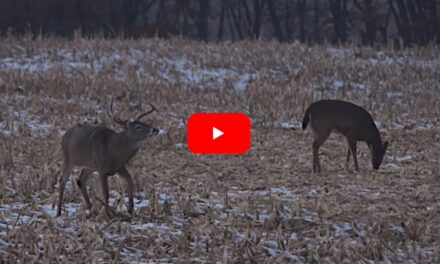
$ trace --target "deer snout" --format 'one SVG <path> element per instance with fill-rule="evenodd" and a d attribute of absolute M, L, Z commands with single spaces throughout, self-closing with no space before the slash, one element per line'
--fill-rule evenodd
<path fill-rule="evenodd" d="M 153 128 L 152 133 L 153 135 L 157 135 L 159 133 L 159 129 L 155 128 Z"/>

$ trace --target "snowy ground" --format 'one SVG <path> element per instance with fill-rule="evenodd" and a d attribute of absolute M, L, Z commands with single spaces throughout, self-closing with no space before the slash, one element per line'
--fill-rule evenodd
<path fill-rule="evenodd" d="M 381 51 L 353 48 L 306 47 L 301 45 L 251 42 L 214 45 L 175 40 L 171 41 L 150 40 L 130 41 L 77 40 L 73 42 L 54 40 L 27 42 L 23 40 L 7 40 L 0 45 L 0 148 L 7 150 L 0 154 L 0 259 L 7 262 L 108 262 L 114 260 L 130 263 L 211 262 L 252 262 L 397 263 L 434 263 L 440 261 L 439 170 L 440 141 L 439 61 L 438 54 L 429 50 Z M 63 215 L 56 219 L 53 205 L 57 198 L 58 185 L 53 186 L 61 165 L 60 138 L 66 129 L 76 122 L 104 122 L 106 102 L 112 93 L 124 94 L 124 115 L 129 116 L 152 102 L 160 109 L 154 116 L 154 123 L 162 129 L 159 136 L 147 143 L 144 149 L 129 166 L 136 186 L 135 215 L 130 221 L 122 215 L 107 220 L 98 199 L 102 196 L 97 179 L 91 181 L 93 212 L 85 212 L 79 190 L 74 184 L 77 171 L 67 186 Z M 332 136 L 321 149 L 322 174 L 311 174 L 311 134 L 300 129 L 303 112 L 309 103 L 320 98 L 339 98 L 359 103 L 371 112 L 382 134 L 391 144 L 380 171 L 372 172 L 368 149 L 360 143 L 358 157 L 362 169 L 359 173 L 343 169 L 345 146 L 341 136 Z M 253 122 L 251 151 L 241 156 L 203 156 L 190 154 L 185 147 L 184 120 L 194 111 L 240 111 L 248 114 Z M 116 211 L 125 214 L 127 201 L 122 180 L 111 178 L 111 202 Z"/>

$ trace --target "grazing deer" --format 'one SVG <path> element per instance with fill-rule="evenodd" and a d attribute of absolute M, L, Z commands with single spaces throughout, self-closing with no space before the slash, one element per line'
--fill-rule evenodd
<path fill-rule="evenodd" d="M 128 210 L 131 215 L 134 207 L 133 196 L 133 184 L 131 176 L 126 168 L 126 164 L 134 157 L 146 139 L 154 135 L 158 134 L 158 130 L 150 125 L 141 121 L 141 118 L 151 113 L 155 110 L 154 106 L 150 104 L 151 110 L 140 114 L 134 121 L 122 120 L 118 117 L 120 110 L 114 115 L 113 106 L 114 95 L 107 110 L 107 115 L 124 128 L 120 134 L 105 126 L 94 126 L 87 124 L 78 124 L 67 130 L 62 139 L 62 149 L 64 160 L 62 175 L 59 182 L 59 196 L 57 216 L 61 215 L 63 200 L 63 193 L 69 177 L 74 167 L 81 167 L 82 169 L 77 183 L 81 190 L 87 209 L 91 209 L 91 205 L 87 191 L 86 185 L 88 180 L 93 172 L 97 171 L 101 180 L 106 212 L 109 217 L 110 215 L 108 202 L 109 198 L 108 177 L 117 173 L 126 180 L 127 186 L 127 191 L 129 198 Z"/>
<path fill-rule="evenodd" d="M 302 128 L 306 130 L 309 120 L 314 133 L 313 152 L 313 172 L 320 172 L 321 169 L 319 159 L 319 148 L 325 141 L 333 131 L 341 134 L 346 137 L 348 144 L 348 149 L 345 166 L 347 168 L 349 164 L 350 156 L 350 152 L 353 156 L 355 170 L 359 171 L 356 149 L 357 141 L 362 141 L 366 142 L 371 152 L 373 169 L 377 170 L 382 161 L 389 142 L 382 143 L 380 134 L 371 116 L 366 110 L 361 107 L 351 103 L 337 100 L 322 100 L 313 103 L 308 107 L 305 113 L 302 124 Z"/>

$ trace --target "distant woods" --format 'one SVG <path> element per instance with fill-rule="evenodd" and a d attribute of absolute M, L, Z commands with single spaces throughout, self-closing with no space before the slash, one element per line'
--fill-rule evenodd
<path fill-rule="evenodd" d="M 76 33 L 86 36 L 99 35 L 109 37 L 121 36 L 126 37 L 154 36 L 163 37 L 179 36 L 207 41 L 258 39 L 275 39 L 288 42 L 297 40 L 308 43 L 321 43 L 326 42 L 337 43 L 354 42 L 366 45 L 384 45 L 391 41 L 400 45 L 420 45 L 432 42 L 440 43 L 439 0 L 91 0 L 71 0 L 67 1 L 53 0 L 10 0 L 1 2 L 0 15 L 0 33 L 4 35 L 29 33 L 46 36 L 72 36 Z"/>

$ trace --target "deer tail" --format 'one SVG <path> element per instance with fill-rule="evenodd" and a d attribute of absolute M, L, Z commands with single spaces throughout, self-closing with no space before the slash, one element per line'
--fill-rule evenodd
<path fill-rule="evenodd" d="M 310 113 L 309 109 L 307 109 L 304 115 L 302 123 L 302 129 L 304 130 L 306 129 L 309 122 L 310 117 Z"/>

